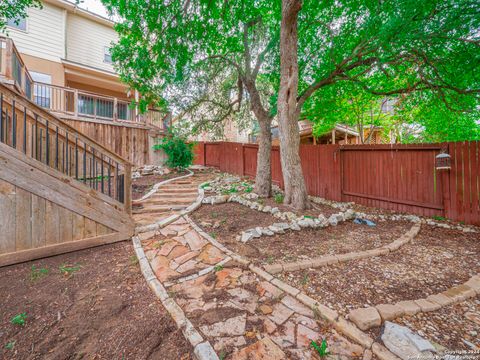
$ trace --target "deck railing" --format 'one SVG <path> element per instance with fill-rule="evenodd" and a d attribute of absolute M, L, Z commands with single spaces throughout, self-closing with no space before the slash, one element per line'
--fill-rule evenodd
<path fill-rule="evenodd" d="M 131 206 L 131 164 L 110 150 L 79 132 L 55 116 L 32 103 L 16 93 L 5 85 L 0 84 L 0 141 L 22 152 L 29 157 L 35 159 L 60 172 L 79 181 L 124 205 L 125 210 L 130 214 Z"/>
<path fill-rule="evenodd" d="M 142 123 L 153 126 L 160 130 L 166 130 L 165 113 L 155 109 L 149 109 L 141 115 L 136 104 L 129 99 L 113 97 L 72 88 L 53 85 L 40 82 L 34 82 L 17 49 L 12 39 L 0 35 L 0 77 L 14 85 L 18 91 L 37 104 L 57 115 L 81 118 L 89 120 L 119 121 L 123 122 Z"/>
<path fill-rule="evenodd" d="M 17 90 L 30 99 L 32 95 L 33 80 L 24 62 L 13 41 L 9 38 L 0 36 L 0 76 L 7 80 L 10 80 Z"/>

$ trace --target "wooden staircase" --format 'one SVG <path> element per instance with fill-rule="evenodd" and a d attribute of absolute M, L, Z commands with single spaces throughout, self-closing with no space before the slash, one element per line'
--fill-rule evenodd
<path fill-rule="evenodd" d="M 36 105 L 13 88 L 0 83 L 0 266 L 6 265 L 128 239 L 133 235 L 134 227 L 131 216 L 131 164 L 95 141 L 79 132 L 65 122 Z"/>

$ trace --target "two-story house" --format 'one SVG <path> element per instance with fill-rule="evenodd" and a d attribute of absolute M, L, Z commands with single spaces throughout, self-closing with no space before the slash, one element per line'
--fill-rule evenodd
<path fill-rule="evenodd" d="M 140 114 L 135 104 L 140 94 L 130 90 L 126 84 L 122 83 L 113 65 L 109 47 L 118 39 L 113 21 L 78 7 L 74 3 L 64 0 L 42 0 L 42 8 L 29 8 L 25 19 L 8 19 L 8 25 L 3 35 L 0 32 L 0 81 L 10 81 L 32 101 L 66 121 L 71 125 L 137 164 L 158 162 L 152 147 L 167 126 L 165 114 L 154 109 L 149 109 L 145 114 Z"/>

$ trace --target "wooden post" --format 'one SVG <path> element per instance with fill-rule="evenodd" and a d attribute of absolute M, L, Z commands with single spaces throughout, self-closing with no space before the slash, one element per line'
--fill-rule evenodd
<path fill-rule="evenodd" d="M 12 80 L 13 78 L 13 71 L 12 67 L 13 57 L 12 59 L 13 51 L 13 42 L 11 39 L 7 39 L 6 44 L 5 65 L 5 76 L 8 80 Z"/>
<path fill-rule="evenodd" d="M 132 199 L 131 195 L 132 175 L 132 170 L 131 165 L 130 163 L 126 163 L 125 165 L 124 163 L 125 168 L 124 181 L 124 207 L 126 212 L 130 215 L 131 215 L 132 211 Z"/>
<path fill-rule="evenodd" d="M 113 121 L 117 121 L 118 119 L 118 100 L 115 96 L 113 106 Z"/>
<path fill-rule="evenodd" d="M 76 88 L 74 91 L 74 116 L 77 117 L 78 117 L 78 100 L 79 102 L 78 95 L 78 91 Z"/>
<path fill-rule="evenodd" d="M 448 170 L 440 170 L 441 175 L 440 178 L 442 185 L 443 204 L 444 208 L 444 218 L 452 218 L 451 209 L 451 199 L 450 178 L 451 172 L 453 169 Z M 450 154 L 450 143 L 446 143 L 446 153 Z M 452 167 L 454 166 L 452 163 Z"/>
<path fill-rule="evenodd" d="M 332 131 L 332 144 L 333 144 L 337 143 L 335 141 L 336 131 L 334 128 Z"/>

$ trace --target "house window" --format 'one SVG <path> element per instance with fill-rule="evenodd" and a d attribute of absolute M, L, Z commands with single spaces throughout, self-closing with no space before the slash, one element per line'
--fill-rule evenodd
<path fill-rule="evenodd" d="M 26 20 L 26 18 L 17 18 L 15 19 L 7 19 L 7 26 L 17 29 L 17 30 L 26 31 L 27 27 Z"/>
<path fill-rule="evenodd" d="M 51 75 L 46 74 L 37 72 L 30 71 L 30 74 L 34 83 L 34 97 L 33 99 L 36 104 L 45 108 L 50 108 L 51 104 L 51 87 L 49 86 L 51 83 Z"/>
<path fill-rule="evenodd" d="M 105 46 L 104 49 L 104 62 L 110 64 L 112 64 L 113 63 L 111 54 L 110 49 L 109 47 Z"/>

